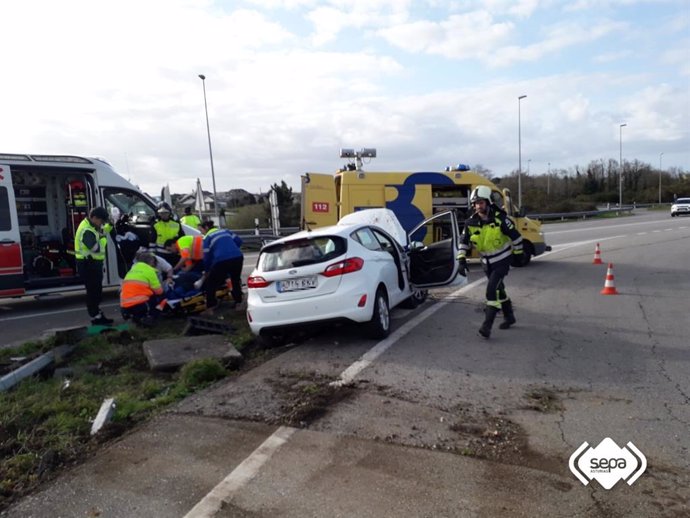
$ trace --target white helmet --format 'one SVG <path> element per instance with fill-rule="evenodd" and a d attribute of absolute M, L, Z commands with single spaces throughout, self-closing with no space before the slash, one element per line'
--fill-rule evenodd
<path fill-rule="evenodd" d="M 491 201 L 491 189 L 487 186 L 482 185 L 475 188 L 472 192 L 470 198 L 470 202 L 473 203 L 481 199 L 486 200 L 489 204 Z"/>

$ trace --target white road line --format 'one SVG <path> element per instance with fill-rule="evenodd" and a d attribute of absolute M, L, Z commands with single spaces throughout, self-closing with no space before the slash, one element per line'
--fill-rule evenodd
<path fill-rule="evenodd" d="M 184 518 L 212 518 L 232 496 L 255 476 L 259 470 L 283 444 L 287 442 L 297 429 L 289 427 L 281 427 L 270 436 L 246 459 L 186 514 Z M 368 366 L 396 342 L 427 318 L 449 303 L 450 299 L 486 282 L 486 278 L 482 278 L 464 286 L 444 298 L 398 329 L 387 338 L 381 341 L 344 371 L 333 385 L 338 385 L 349 382 L 360 372 Z"/>
<path fill-rule="evenodd" d="M 640 232 L 636 234 L 636 235 L 640 236 L 645 235 L 648 233 L 646 232 Z"/>
<path fill-rule="evenodd" d="M 280 427 L 270 436 L 223 480 L 216 486 L 186 514 L 184 518 L 212 518 L 222 507 L 224 502 L 228 502 L 232 495 L 252 479 L 257 474 L 259 470 L 293 434 L 297 429 L 289 427 Z"/>
<path fill-rule="evenodd" d="M 553 245 L 552 251 L 544 253 L 538 256 L 533 258 L 533 260 L 539 260 L 550 255 L 568 250 L 568 249 L 587 244 L 598 243 L 613 239 L 620 238 L 624 238 L 628 235 L 619 235 L 610 237 L 593 239 L 558 245 Z"/>
<path fill-rule="evenodd" d="M 80 311 L 86 311 L 86 307 L 80 307 L 76 308 L 47 312 L 39 313 L 34 313 L 26 315 L 11 317 L 4 318 L 0 318 L 0 322 L 18 320 L 30 318 L 34 318 L 46 316 L 66 313 Z M 115 307 L 119 306 L 119 303 L 112 304 L 107 304 L 101 305 L 102 308 L 109 307 Z"/>
<path fill-rule="evenodd" d="M 564 230 L 558 230 L 552 231 L 548 228 L 542 227 L 547 237 L 550 235 L 563 234 L 561 233 L 584 232 L 588 232 L 607 229 L 618 228 L 629 226 L 636 226 L 658 224 L 662 221 L 660 220 L 656 221 L 631 223 L 617 225 L 595 226 L 584 228 Z"/>
<path fill-rule="evenodd" d="M 451 299 L 470 290 L 479 285 L 487 281 L 485 277 L 464 286 L 445 297 L 440 301 L 424 311 L 414 318 L 402 326 L 385 339 L 381 341 L 341 373 L 338 379 L 331 384 L 335 386 L 339 386 L 351 382 L 360 372 L 368 367 L 380 356 L 393 345 L 404 336 L 423 321 L 448 304 Z"/>

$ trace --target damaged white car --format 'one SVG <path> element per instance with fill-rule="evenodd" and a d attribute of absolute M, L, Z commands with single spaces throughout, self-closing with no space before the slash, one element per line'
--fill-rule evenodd
<path fill-rule="evenodd" d="M 428 289 L 450 285 L 462 285 L 468 280 L 459 274 L 457 256 L 459 232 L 455 214 L 451 211 L 437 214 L 422 223 L 407 235 L 392 211 L 385 209 L 368 209 L 347 215 L 334 226 L 304 231 L 273 242 L 262 248 L 255 268 L 248 279 L 248 301 L 247 316 L 252 332 L 270 341 L 291 327 L 331 321 L 349 321 L 362 323 L 371 338 L 383 338 L 390 333 L 390 310 L 403 303 L 413 307 L 424 301 Z"/>

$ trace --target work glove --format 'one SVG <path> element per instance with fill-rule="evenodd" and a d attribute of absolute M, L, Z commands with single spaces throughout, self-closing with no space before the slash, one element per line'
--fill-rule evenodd
<path fill-rule="evenodd" d="M 203 285 L 204 280 L 205 279 L 201 278 L 199 279 L 193 283 L 193 285 L 196 290 L 200 290 Z"/>
<path fill-rule="evenodd" d="M 467 261 L 465 256 L 458 256 L 459 267 L 458 271 L 459 275 L 461 275 L 466 277 L 468 272 L 468 268 Z"/>

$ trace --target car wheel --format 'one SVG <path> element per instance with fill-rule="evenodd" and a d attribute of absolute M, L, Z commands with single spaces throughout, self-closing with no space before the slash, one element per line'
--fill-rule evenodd
<path fill-rule="evenodd" d="M 368 334 L 371 338 L 378 339 L 385 338 L 390 332 L 390 312 L 387 295 L 385 289 L 379 287 L 375 296 L 372 318 L 368 324 Z"/>
<path fill-rule="evenodd" d="M 414 289 L 411 296 L 401 302 L 400 307 L 407 309 L 414 309 L 425 302 L 428 296 L 428 290 L 420 289 Z"/>

